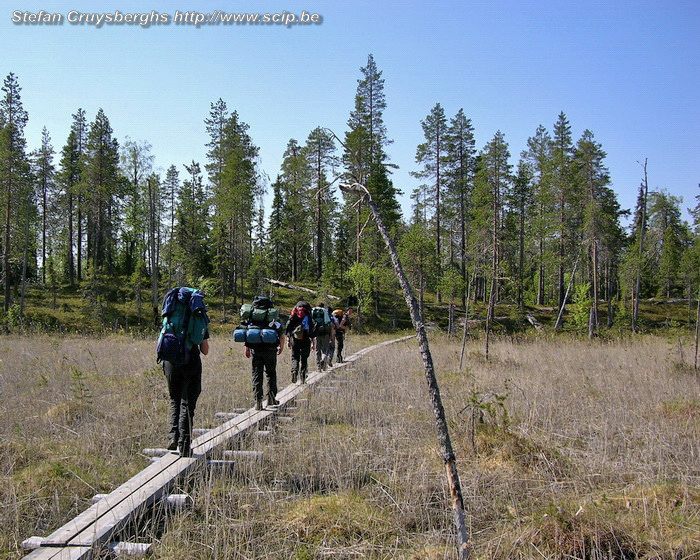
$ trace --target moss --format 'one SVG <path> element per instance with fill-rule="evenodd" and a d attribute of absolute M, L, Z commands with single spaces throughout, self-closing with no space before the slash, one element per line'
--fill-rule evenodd
<path fill-rule="evenodd" d="M 357 492 L 345 492 L 323 496 L 313 496 L 293 504 L 281 515 L 280 522 L 286 532 L 297 537 L 301 542 L 318 545 L 322 543 L 326 546 L 345 546 L 366 540 L 385 540 L 395 532 L 390 515 L 372 504 Z"/>

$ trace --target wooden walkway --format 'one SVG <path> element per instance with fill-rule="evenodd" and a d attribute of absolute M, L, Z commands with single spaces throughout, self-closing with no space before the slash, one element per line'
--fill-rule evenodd
<path fill-rule="evenodd" d="M 92 558 L 108 547 L 116 548 L 117 556 L 121 548 L 127 551 L 140 547 L 129 543 L 112 543 L 113 539 L 126 528 L 129 523 L 145 514 L 150 508 L 168 496 L 171 489 L 186 476 L 206 467 L 211 456 L 225 449 L 231 442 L 252 429 L 256 429 L 259 423 L 271 417 L 283 418 L 277 414 L 293 403 L 295 398 L 330 374 L 356 361 L 369 353 L 385 346 L 410 339 L 415 336 L 407 336 L 365 348 L 348 357 L 346 361 L 327 370 L 310 372 L 306 384 L 286 386 L 276 397 L 280 404 L 278 408 L 259 411 L 252 408 L 239 414 L 231 414 L 231 419 L 217 427 L 207 431 L 192 441 L 192 458 L 183 458 L 172 452 L 153 460 L 149 466 L 110 493 L 101 497 L 89 508 L 45 538 L 33 537 L 21 543 L 24 549 L 34 549 L 24 560 L 86 560 Z"/>

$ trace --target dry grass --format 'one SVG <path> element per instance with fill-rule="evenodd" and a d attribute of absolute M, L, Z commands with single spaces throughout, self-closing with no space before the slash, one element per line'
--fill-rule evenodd
<path fill-rule="evenodd" d="M 431 341 L 460 471 L 476 557 L 492 559 L 523 558 L 664 558 L 700 558 L 700 407 L 698 379 L 674 366 L 675 345 L 657 337 L 591 344 L 577 339 L 497 339 L 491 362 L 482 360 L 479 341 L 470 342 L 466 371 L 458 372 L 459 344 L 437 335 Z M 337 391 L 313 389 L 296 409 L 294 422 L 277 428 L 269 440 L 248 439 L 242 447 L 265 451 L 264 461 L 239 466 L 234 476 L 216 472 L 188 484 L 196 508 L 169 520 L 163 536 L 144 528 L 141 538 L 158 540 L 155 558 L 297 558 L 368 558 L 439 559 L 455 557 L 450 513 L 420 357 L 412 341 L 371 354 L 338 376 Z M 154 367 L 152 342 L 117 338 L 100 340 L 4 338 L 0 340 L 2 433 L 0 499 L 2 503 L 0 549 L 14 559 L 16 543 L 32 534 L 45 534 L 86 506 L 91 494 L 109 490 L 146 464 L 139 449 L 163 444 L 166 403 L 163 375 Z M 249 367 L 239 346 L 217 340 L 206 362 L 204 390 L 195 423 L 206 426 L 216 411 L 251 405 Z M 376 342 L 377 337 L 352 337 L 351 350 Z M 281 385 L 289 383 L 287 352 L 279 365 Z"/>

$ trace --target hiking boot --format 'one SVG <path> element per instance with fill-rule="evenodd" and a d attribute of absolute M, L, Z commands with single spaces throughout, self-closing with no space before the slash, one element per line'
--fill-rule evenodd
<path fill-rule="evenodd" d="M 274 396 L 268 396 L 268 403 L 267 401 L 268 406 L 279 406 L 280 403 L 279 402 Z"/>
<path fill-rule="evenodd" d="M 321 371 L 324 371 L 325 369 L 325 362 L 321 362 L 317 364 L 317 369 Z"/>
<path fill-rule="evenodd" d="M 292 372 L 292 382 L 293 384 L 297 382 L 297 378 L 298 376 L 297 372 Z"/>
<path fill-rule="evenodd" d="M 181 457 L 191 457 L 192 455 L 190 444 L 190 442 L 184 441 L 186 442 L 181 442 L 178 446 L 178 450 Z"/>
<path fill-rule="evenodd" d="M 166 449 L 169 451 L 176 451 L 178 448 L 178 443 L 177 439 L 173 438 L 174 439 L 171 439 Z"/>
<path fill-rule="evenodd" d="M 262 402 L 262 399 L 258 399 L 256 402 L 255 409 L 256 411 L 260 411 L 264 410 Z"/>

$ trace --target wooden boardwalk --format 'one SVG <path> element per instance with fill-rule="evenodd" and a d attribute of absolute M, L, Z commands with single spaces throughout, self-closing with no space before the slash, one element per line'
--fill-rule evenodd
<path fill-rule="evenodd" d="M 278 413 L 291 405 L 298 396 L 330 374 L 358 360 L 368 353 L 388 345 L 414 338 L 414 336 L 407 336 L 365 348 L 348 357 L 346 361 L 327 370 L 310 372 L 306 384 L 286 386 L 276 397 L 280 404 L 279 408 L 257 411 L 253 408 L 232 416 L 229 420 L 217 427 L 206 431 L 192 442 L 192 458 L 185 458 L 171 452 L 153 460 L 149 466 L 110 493 L 103 496 L 89 508 L 45 538 L 33 537 L 22 543 L 24 548 L 36 548 L 26 556 L 25 560 L 84 560 L 91 559 L 109 546 L 114 546 L 113 540 L 132 521 L 143 515 L 153 506 L 168 496 L 172 488 L 186 476 L 206 467 L 212 455 L 221 451 L 247 431 L 256 430 L 260 422 L 270 417 L 281 417 Z M 121 543 L 128 549 L 128 543 Z M 229 417 L 226 413 L 220 417 Z"/>

